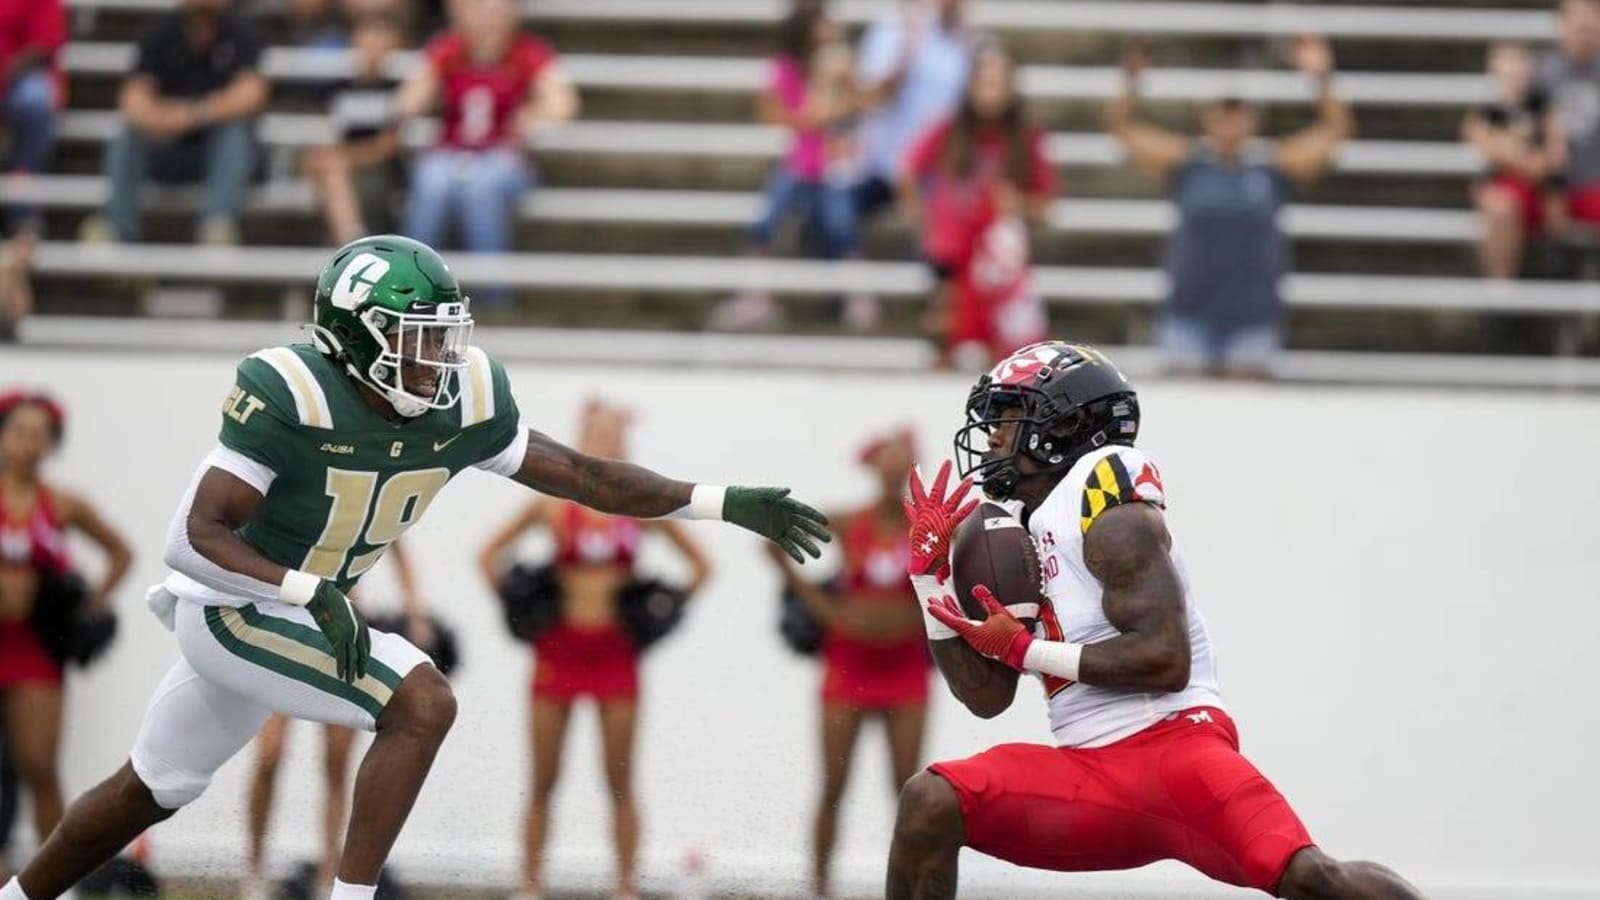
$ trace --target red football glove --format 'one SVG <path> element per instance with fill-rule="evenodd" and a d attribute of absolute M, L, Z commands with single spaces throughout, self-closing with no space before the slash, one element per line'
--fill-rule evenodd
<path fill-rule="evenodd" d="M 941 585 L 949 576 L 949 554 L 952 535 L 960 524 L 979 504 L 978 498 L 962 503 L 973 486 L 971 477 L 964 479 L 948 497 L 944 495 L 951 471 L 950 461 L 944 461 L 941 466 L 930 490 L 925 490 L 918 470 L 914 468 L 910 476 L 910 500 L 904 505 L 909 528 L 911 551 L 908 563 L 908 574 L 913 577 L 933 575 Z"/>
<path fill-rule="evenodd" d="M 972 594 L 990 614 L 982 622 L 968 619 L 953 597 L 946 596 L 928 604 L 927 612 L 950 629 L 981 655 L 998 660 L 1019 671 L 1023 671 L 1026 654 L 1034 639 L 1028 629 L 1006 609 L 985 585 L 975 585 Z"/>

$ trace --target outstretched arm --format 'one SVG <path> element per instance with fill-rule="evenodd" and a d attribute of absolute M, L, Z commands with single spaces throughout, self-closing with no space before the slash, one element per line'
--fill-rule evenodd
<path fill-rule="evenodd" d="M 640 518 L 662 518 L 686 507 L 691 503 L 695 484 L 671 479 L 631 463 L 586 455 L 536 431 L 531 431 L 522 467 L 512 478 L 520 483 L 550 496 L 576 501 L 601 512 Z"/>
<path fill-rule="evenodd" d="M 746 528 L 776 542 L 798 562 L 821 555 L 818 543 L 830 541 L 825 515 L 788 497 L 789 489 L 704 486 L 671 479 L 632 463 L 589 456 L 535 431 L 530 431 L 522 465 L 512 477 L 519 483 L 549 495 L 574 501 L 602 512 L 639 518 L 672 517 L 721 520 Z"/>

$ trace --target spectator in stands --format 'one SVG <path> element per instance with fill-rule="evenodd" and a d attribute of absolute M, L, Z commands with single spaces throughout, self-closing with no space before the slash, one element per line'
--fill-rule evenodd
<path fill-rule="evenodd" d="M 1480 152 L 1490 167 L 1473 186 L 1473 198 L 1484 227 L 1477 251 L 1484 276 L 1496 279 L 1514 279 L 1521 266 L 1525 241 L 1541 227 L 1544 184 L 1550 172 L 1544 135 L 1546 108 L 1545 95 L 1534 86 L 1534 60 L 1527 45 L 1512 42 L 1498 42 L 1490 46 L 1487 67 L 1495 86 L 1495 100 L 1468 111 L 1462 128 L 1464 140 Z"/>
<path fill-rule="evenodd" d="M 385 73 L 393 56 L 402 44 L 402 24 L 393 14 L 380 12 L 366 14 L 357 20 L 352 34 L 357 67 L 353 77 L 335 87 L 328 105 L 338 142 L 308 150 L 302 161 L 303 170 L 315 186 L 332 244 L 340 246 L 366 234 L 392 232 L 396 226 L 393 204 L 402 176 L 399 161 L 400 143 L 394 83 Z"/>
<path fill-rule="evenodd" d="M 4 169 L 8 178 L 46 170 L 54 137 L 54 118 L 60 103 L 62 81 L 54 57 L 66 38 L 65 14 L 60 0 L 0 0 L 0 104 L 5 112 L 0 129 L 9 148 Z M 6 211 L 8 236 L 0 248 L 0 343 L 14 339 L 15 326 L 32 308 L 28 272 L 40 228 L 39 212 L 31 207 L 19 206 Z"/>
<path fill-rule="evenodd" d="M 1015 80 L 1015 63 L 999 42 L 987 41 L 977 50 L 964 100 L 953 117 L 933 127 L 912 147 L 898 188 L 906 220 L 921 233 L 924 256 L 935 274 L 935 291 L 927 322 L 930 333 L 942 342 L 945 361 L 965 368 L 984 367 L 1018 347 L 1045 337 L 1046 326 L 1040 299 L 1032 287 L 1029 228 L 1046 220 L 1058 187 L 1057 176 L 1045 153 L 1043 132 L 1031 124 Z"/>
<path fill-rule="evenodd" d="M 903 0 L 898 9 L 874 21 L 861 40 L 857 77 L 868 112 L 863 127 L 865 173 L 856 191 L 858 216 L 864 221 L 894 203 L 900 170 L 914 142 L 955 110 L 968 83 L 974 37 L 966 22 L 966 0 Z"/>
<path fill-rule="evenodd" d="M 94 241 L 137 239 L 139 231 L 140 193 L 147 176 L 166 182 L 204 182 L 197 239 L 212 246 L 238 243 L 238 217 L 257 162 L 254 122 L 266 103 L 270 87 L 257 69 L 262 45 L 254 31 L 231 10 L 231 0 L 183 0 L 178 9 L 160 19 L 139 42 L 135 67 L 121 89 L 117 105 L 126 122 L 108 149 L 106 167 L 112 186 L 106 217 L 86 220 L 82 237 Z"/>
<path fill-rule="evenodd" d="M 795 0 L 779 31 L 779 54 L 771 60 L 767 84 L 759 99 L 760 120 L 790 131 L 789 148 L 768 179 L 761 218 L 750 228 L 751 251 L 760 256 L 770 255 L 783 224 L 797 218 L 811 222 L 823 258 L 835 260 L 855 256 L 859 248 L 854 194 L 858 148 L 853 137 L 859 108 L 850 47 L 840 41 L 840 30 L 821 0 Z M 719 307 L 712 315 L 711 327 L 736 331 L 770 327 L 778 323 L 778 308 L 770 290 L 752 290 Z M 875 300 L 861 293 L 846 298 L 846 319 L 867 327 L 875 318 Z"/>
<path fill-rule="evenodd" d="M 518 203 L 534 182 L 534 170 L 527 147 L 540 130 L 575 117 L 579 108 L 579 96 L 551 46 L 521 29 L 518 5 L 512 0 L 458 0 L 450 6 L 452 28 L 430 41 L 421 63 L 399 91 L 399 109 L 402 119 L 423 115 L 438 105 L 442 113 L 442 130 L 437 144 L 414 161 L 411 193 L 405 217 L 405 234 L 434 246 L 442 246 L 452 215 L 470 252 L 502 253 L 510 250 Z M 505 288 L 489 288 L 478 295 L 492 306 L 504 305 L 509 296 Z"/>
<path fill-rule="evenodd" d="M 1559 174 L 1551 181 L 1556 190 L 1544 208 L 1546 229 L 1554 235 L 1567 236 L 1600 228 L 1600 0 L 1564 0 L 1561 5 L 1556 49 L 1542 59 L 1537 76 L 1537 90 L 1545 96 L 1549 112 L 1546 123 L 1547 152 L 1551 166 Z"/>
<path fill-rule="evenodd" d="M 1318 84 L 1317 115 L 1314 124 L 1271 145 L 1256 142 L 1257 118 L 1253 108 L 1233 97 L 1210 104 L 1202 113 L 1202 136 L 1198 141 L 1135 118 L 1140 78 L 1148 62 L 1138 41 L 1125 52 L 1123 90 L 1107 109 L 1107 126 L 1137 168 L 1166 184 L 1178 214 L 1178 224 L 1168 238 L 1164 259 L 1170 289 L 1156 333 L 1169 365 L 1174 371 L 1250 378 L 1267 376 L 1280 342 L 1283 305 L 1280 284 L 1289 267 L 1289 242 L 1279 220 L 1294 187 L 1310 185 L 1331 166 L 1337 149 L 1353 130 L 1352 113 L 1333 91 L 1333 51 L 1323 38 L 1303 34 L 1291 44 L 1290 61 Z"/>

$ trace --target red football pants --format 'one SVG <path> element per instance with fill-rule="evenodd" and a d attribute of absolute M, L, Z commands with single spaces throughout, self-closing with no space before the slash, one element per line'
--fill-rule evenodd
<path fill-rule="evenodd" d="M 1238 750 L 1237 730 L 1222 710 L 1197 707 L 1107 747 L 1092 749 L 1059 748 L 1034 744 L 1006 744 L 960 761 L 936 763 L 929 768 L 953 785 L 960 798 L 968 847 L 1019 865 L 1058 871 L 1105 871 L 1135 868 L 1163 859 L 1178 859 L 1216 880 L 1273 893 L 1293 855 L 1314 843 L 1282 795 Z"/>

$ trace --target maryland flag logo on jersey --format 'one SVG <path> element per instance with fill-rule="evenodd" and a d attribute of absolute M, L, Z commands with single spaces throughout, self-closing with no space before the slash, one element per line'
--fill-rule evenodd
<path fill-rule="evenodd" d="M 1128 502 L 1147 502 L 1164 507 L 1164 491 L 1159 472 L 1154 465 L 1137 452 L 1120 448 L 1095 462 L 1085 482 L 1080 515 L 1080 531 L 1086 534 L 1095 520 L 1106 510 Z M 1138 467 L 1136 473 L 1130 474 L 1130 465 Z"/>

